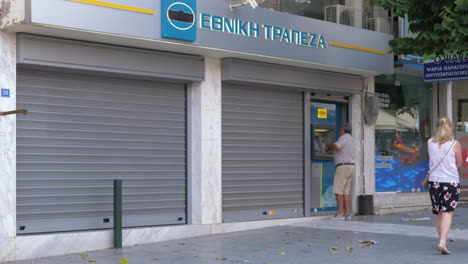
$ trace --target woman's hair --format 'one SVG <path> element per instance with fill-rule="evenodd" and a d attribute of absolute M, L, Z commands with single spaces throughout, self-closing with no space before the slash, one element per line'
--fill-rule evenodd
<path fill-rule="evenodd" d="M 437 124 L 437 131 L 434 137 L 433 138 L 433 142 L 436 143 L 443 144 L 454 139 L 454 135 L 451 122 L 448 117 L 442 117 L 438 119 Z"/>

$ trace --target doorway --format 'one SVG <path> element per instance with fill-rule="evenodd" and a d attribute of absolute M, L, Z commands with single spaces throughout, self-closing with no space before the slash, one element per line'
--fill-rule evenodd
<path fill-rule="evenodd" d="M 333 182 L 335 171 L 333 156 L 333 151 L 327 150 L 325 145 L 334 143 L 338 139 L 341 126 L 343 122 L 343 110 L 346 110 L 342 103 L 315 101 L 311 101 L 310 107 L 311 161 L 311 182 L 310 187 L 311 193 L 310 197 L 311 213 L 317 213 L 327 211 L 336 211 L 336 201 L 333 192 Z"/>

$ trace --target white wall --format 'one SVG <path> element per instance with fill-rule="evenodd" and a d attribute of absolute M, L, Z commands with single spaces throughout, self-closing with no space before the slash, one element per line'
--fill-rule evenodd
<path fill-rule="evenodd" d="M 368 195 L 373 195 L 375 192 L 375 129 L 374 125 L 368 125 L 363 122 L 364 128 L 363 135 L 364 141 L 364 152 L 365 154 L 363 158 L 364 168 L 363 167 L 364 173 L 365 185 L 363 189 L 363 194 Z M 369 94 L 371 96 L 375 93 L 375 77 L 368 77 L 365 81 L 366 90 Z M 367 107 L 364 100 L 364 107 Z"/>
<path fill-rule="evenodd" d="M 220 59 L 205 58 L 205 81 L 191 84 L 188 90 L 189 96 L 189 135 L 190 146 L 189 153 L 189 203 L 190 213 L 189 218 L 191 224 L 210 224 L 221 223 L 222 219 L 222 204 L 221 191 L 222 187 L 221 164 L 221 93 L 222 88 L 221 79 L 221 63 Z"/>
<path fill-rule="evenodd" d="M 13 244 L 16 233 L 16 138 L 16 115 L 9 115 L 7 116 L 0 116 L 0 261 L 12 260 L 14 256 Z M 0 111 L 8 111 L 16 109 L 16 34 L 3 32 L 0 31 L 0 88 L 10 90 L 10 98 L 0 97 Z"/>
<path fill-rule="evenodd" d="M 3 29 L 13 25 L 21 23 L 25 21 L 26 11 L 25 4 L 26 0 L 6 0 L 0 1 L 0 29 Z"/>

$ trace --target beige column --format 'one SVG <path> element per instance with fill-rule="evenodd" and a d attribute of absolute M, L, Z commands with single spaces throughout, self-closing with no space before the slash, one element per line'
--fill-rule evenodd
<path fill-rule="evenodd" d="M 192 224 L 213 224 L 222 222 L 222 204 L 221 157 L 221 93 L 222 89 L 221 80 L 221 62 L 219 59 L 205 58 L 205 81 L 191 84 L 188 89 L 189 107 L 189 192 L 189 219 Z"/>
<path fill-rule="evenodd" d="M 16 115 L 9 115 L 7 116 L 0 116 L 0 262 L 14 259 L 14 239 L 16 235 Z M 0 99 L 0 111 L 16 110 L 16 34 L 3 32 L 0 31 L 0 88 L 4 91 Z M 7 97 L 6 90 L 9 94 Z"/>
<path fill-rule="evenodd" d="M 364 142 L 363 147 L 364 151 L 363 168 L 364 181 L 365 185 L 363 189 L 363 194 L 368 195 L 374 195 L 375 191 L 375 126 L 366 124 L 363 122 L 363 133 Z M 372 96 L 375 92 L 375 77 L 369 77 L 365 79 L 365 87 L 367 87 L 367 92 Z"/>

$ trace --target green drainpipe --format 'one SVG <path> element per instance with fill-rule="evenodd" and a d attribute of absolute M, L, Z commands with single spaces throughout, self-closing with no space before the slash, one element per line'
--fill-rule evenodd
<path fill-rule="evenodd" d="M 114 180 L 114 248 L 122 248 L 122 180 Z"/>

